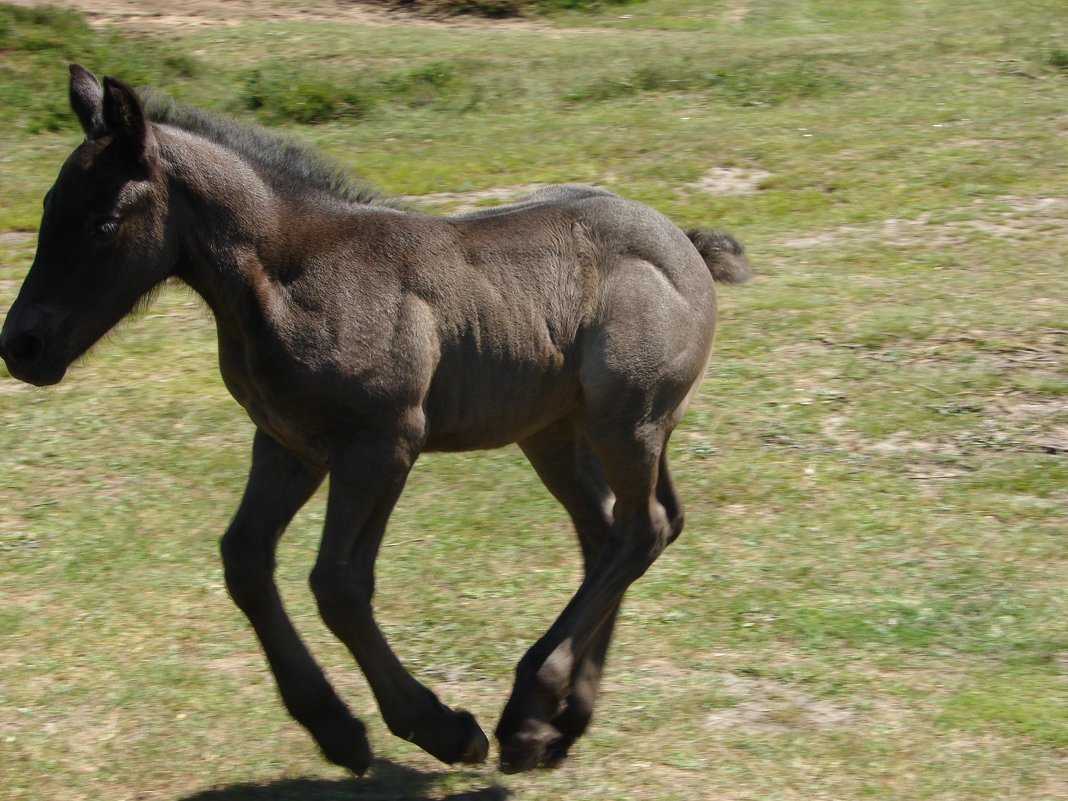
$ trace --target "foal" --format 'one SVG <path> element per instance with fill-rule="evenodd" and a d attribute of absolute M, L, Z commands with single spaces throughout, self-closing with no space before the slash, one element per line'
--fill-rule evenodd
<path fill-rule="evenodd" d="M 749 274 L 741 244 L 719 231 L 681 231 L 658 212 L 602 190 L 572 185 L 544 188 L 511 205 L 446 218 L 397 209 L 347 185 L 336 172 L 296 145 L 194 112 L 165 110 L 148 113 L 138 95 L 123 83 L 70 66 L 70 100 L 87 137 L 68 158 L 46 198 L 36 257 L 0 334 L 0 351 L 13 377 L 41 386 L 58 383 L 69 366 L 165 279 L 177 278 L 201 295 L 215 315 L 223 380 L 256 425 L 248 487 L 221 546 L 228 590 L 258 635 L 288 711 L 313 735 L 328 760 L 362 775 L 372 759 L 363 726 L 341 701 L 295 631 L 273 581 L 275 544 L 294 515 L 328 476 L 329 494 L 321 547 L 310 581 L 323 618 L 360 663 L 390 730 L 447 763 L 484 761 L 489 742 L 471 714 L 448 708 L 408 673 L 391 650 L 373 617 L 374 562 L 391 511 L 420 452 L 492 448 L 516 442 L 575 523 L 586 576 L 564 611 L 518 663 L 514 687 L 496 728 L 502 769 L 511 772 L 561 760 L 589 724 L 616 615 L 624 592 L 680 533 L 684 515 L 665 460 L 668 438 L 697 389 L 710 357 L 716 316 L 714 280 L 741 281 Z"/>

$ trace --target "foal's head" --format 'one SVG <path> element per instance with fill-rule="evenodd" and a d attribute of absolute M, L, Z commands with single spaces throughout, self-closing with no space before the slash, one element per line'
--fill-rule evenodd
<path fill-rule="evenodd" d="M 45 196 L 36 258 L 0 333 L 0 351 L 13 377 L 41 386 L 59 382 L 70 364 L 134 308 L 139 300 L 172 273 L 177 256 L 168 220 L 168 191 L 161 169 L 156 137 L 136 94 L 123 83 L 106 77 L 103 85 L 83 67 L 71 64 L 70 101 L 87 139 L 69 156 L 51 190 Z"/>

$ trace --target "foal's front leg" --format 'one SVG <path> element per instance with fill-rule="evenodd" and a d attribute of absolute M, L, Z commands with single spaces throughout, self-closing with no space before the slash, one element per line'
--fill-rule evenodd
<path fill-rule="evenodd" d="M 417 745 L 445 763 L 480 763 L 488 754 L 488 740 L 471 714 L 462 710 L 453 711 L 439 701 L 435 695 L 411 676 L 390 648 L 374 618 L 371 603 L 374 590 L 374 563 L 390 514 L 418 453 L 419 437 L 390 439 L 374 441 L 363 439 L 357 444 L 337 448 L 331 456 L 330 490 L 322 545 L 311 579 L 323 619 L 336 636 L 350 649 L 368 680 L 390 732 Z"/>
<path fill-rule="evenodd" d="M 227 587 L 233 599 L 247 616 L 257 634 L 276 679 L 283 702 L 292 716 L 310 731 L 328 760 L 361 775 L 369 767 L 371 756 L 363 724 L 354 718 L 335 692 L 295 630 L 284 609 L 273 576 L 276 545 L 286 526 L 323 480 L 324 471 L 304 463 L 263 432 L 258 430 L 254 442 L 252 468 L 242 503 L 221 544 Z"/>

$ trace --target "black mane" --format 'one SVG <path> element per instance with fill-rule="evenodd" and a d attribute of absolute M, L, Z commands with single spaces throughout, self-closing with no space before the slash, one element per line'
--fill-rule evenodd
<path fill-rule="evenodd" d="M 400 200 L 383 195 L 372 187 L 355 179 L 343 168 L 304 143 L 253 124 L 209 113 L 191 106 L 176 103 L 168 97 L 141 89 L 140 94 L 148 117 L 154 122 L 174 126 L 206 138 L 238 154 L 256 170 L 265 181 L 288 194 L 308 195 L 325 193 L 345 202 L 398 208 L 403 205 Z"/>

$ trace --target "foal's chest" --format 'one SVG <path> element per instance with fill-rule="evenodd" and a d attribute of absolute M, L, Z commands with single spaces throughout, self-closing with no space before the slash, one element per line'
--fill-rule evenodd
<path fill-rule="evenodd" d="M 221 374 L 229 392 L 244 409 L 255 425 L 288 449 L 317 464 L 328 464 L 327 438 L 317 425 L 313 424 L 316 405 L 310 396 L 307 384 L 281 354 L 274 360 L 244 346 L 238 340 L 229 340 L 220 332 L 219 353 Z"/>

